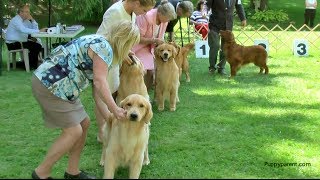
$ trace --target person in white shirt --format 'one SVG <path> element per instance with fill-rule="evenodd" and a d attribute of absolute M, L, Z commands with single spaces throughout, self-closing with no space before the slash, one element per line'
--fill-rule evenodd
<path fill-rule="evenodd" d="M 29 5 L 24 5 L 19 8 L 18 14 L 15 17 L 11 19 L 6 30 L 6 44 L 8 48 L 8 50 L 20 49 L 21 47 L 21 42 L 23 47 L 28 49 L 29 50 L 29 54 L 30 68 L 32 69 L 36 69 L 38 65 L 38 56 L 42 48 L 41 44 L 37 43 L 36 39 L 31 39 L 33 38 L 28 39 L 28 36 L 33 33 L 44 32 L 46 32 L 47 28 L 43 28 L 39 30 L 38 25 L 38 24 L 33 18 L 30 13 L 30 9 Z"/>
<path fill-rule="evenodd" d="M 103 16 L 103 20 L 98 30 L 97 29 L 97 34 L 103 35 L 121 21 L 128 20 L 135 24 L 136 15 L 146 14 L 145 13 L 153 8 L 156 2 L 155 0 L 120 0 L 115 3 L 107 9 Z M 115 98 L 120 82 L 119 77 L 119 65 L 116 64 L 111 66 L 110 72 L 108 77 L 108 81 L 110 90 Z M 103 128 L 105 121 L 103 117 L 95 106 L 95 113 L 97 121 L 99 131 L 97 139 L 100 143 L 103 136 Z"/>
<path fill-rule="evenodd" d="M 304 16 L 304 24 L 305 24 L 312 28 L 314 27 L 314 20 L 316 15 L 317 1 L 318 0 L 305 0 L 305 7 L 306 5 Z"/>

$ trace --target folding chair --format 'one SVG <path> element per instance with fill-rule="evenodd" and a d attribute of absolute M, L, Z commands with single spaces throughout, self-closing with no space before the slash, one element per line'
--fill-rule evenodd
<path fill-rule="evenodd" d="M 200 37 L 201 37 L 202 40 L 206 40 L 207 38 L 208 34 L 207 32 L 207 35 L 204 37 L 202 37 L 201 31 L 203 27 L 206 31 L 207 30 L 208 33 L 208 30 L 209 32 L 208 27 L 206 27 L 203 23 L 200 28 L 199 29 L 199 30 L 196 29 L 194 25 L 192 25 L 195 33 L 195 36 Z"/>
<path fill-rule="evenodd" d="M 21 58 L 24 62 L 26 71 L 29 72 L 30 72 L 29 57 L 28 58 L 29 50 L 24 48 L 23 49 L 23 45 L 20 41 L 21 45 L 21 49 L 9 50 L 8 51 L 7 69 L 9 72 L 10 70 L 10 64 L 12 61 L 13 65 L 13 69 L 16 69 L 16 53 L 19 53 Z M 2 29 L 2 36 L 5 42 L 6 33 L 6 30 L 4 29 Z"/>

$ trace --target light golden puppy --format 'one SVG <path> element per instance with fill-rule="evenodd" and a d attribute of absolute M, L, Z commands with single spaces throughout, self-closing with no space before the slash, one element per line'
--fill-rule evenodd
<path fill-rule="evenodd" d="M 179 102 L 178 93 L 178 89 L 180 84 L 179 79 L 179 70 L 176 64 L 174 59 L 176 58 L 177 54 L 176 48 L 171 44 L 167 43 L 163 43 L 155 48 L 155 62 L 156 66 L 155 85 L 155 98 L 158 105 L 158 110 L 160 111 L 164 110 L 164 103 L 165 99 L 169 99 L 170 103 L 170 111 L 176 111 L 176 102 Z"/>
<path fill-rule="evenodd" d="M 193 43 L 186 44 L 186 45 L 182 47 L 175 43 L 173 43 L 177 50 L 177 58 L 176 56 L 175 61 L 179 69 L 179 78 L 181 82 L 182 72 L 184 72 L 186 76 L 186 82 L 190 82 L 190 77 L 189 66 L 188 57 L 187 57 L 190 51 L 194 48 L 195 44 Z"/>
<path fill-rule="evenodd" d="M 143 165 L 144 164 L 148 164 L 149 159 L 147 151 L 148 142 L 149 138 L 149 125 L 148 125 L 152 118 L 153 114 L 150 102 L 142 96 L 137 94 L 132 94 L 127 97 L 122 101 L 120 102 L 120 106 L 124 108 L 127 112 L 127 116 L 125 120 L 117 120 L 112 113 L 107 122 L 109 128 L 105 134 L 103 141 L 103 150 L 100 162 L 100 165 L 104 165 L 104 178 L 111 179 L 109 178 L 114 178 L 114 174 L 116 170 L 119 166 L 129 167 L 129 178 L 138 179 Z"/>
<path fill-rule="evenodd" d="M 135 56 L 130 56 L 132 62 L 127 61 L 123 61 L 122 65 L 120 69 L 120 83 L 117 96 L 116 101 L 118 105 L 123 99 L 129 95 L 134 94 L 139 94 L 143 96 L 149 101 L 149 97 L 146 86 L 144 82 L 144 68 L 142 62 Z"/>

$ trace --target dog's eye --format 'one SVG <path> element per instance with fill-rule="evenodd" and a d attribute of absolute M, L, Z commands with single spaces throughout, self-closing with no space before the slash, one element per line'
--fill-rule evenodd
<path fill-rule="evenodd" d="M 140 108 L 144 108 L 144 104 L 140 104 Z"/>
<path fill-rule="evenodd" d="M 130 103 L 128 103 L 127 106 L 131 107 L 133 105 Z"/>

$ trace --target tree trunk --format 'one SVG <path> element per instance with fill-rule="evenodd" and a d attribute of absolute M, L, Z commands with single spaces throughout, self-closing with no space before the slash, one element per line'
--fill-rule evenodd
<path fill-rule="evenodd" d="M 263 11 L 267 9 L 268 1 L 269 0 L 260 0 L 260 11 Z"/>
<path fill-rule="evenodd" d="M 250 8 L 254 9 L 255 8 L 254 4 L 254 0 L 250 0 Z"/>

